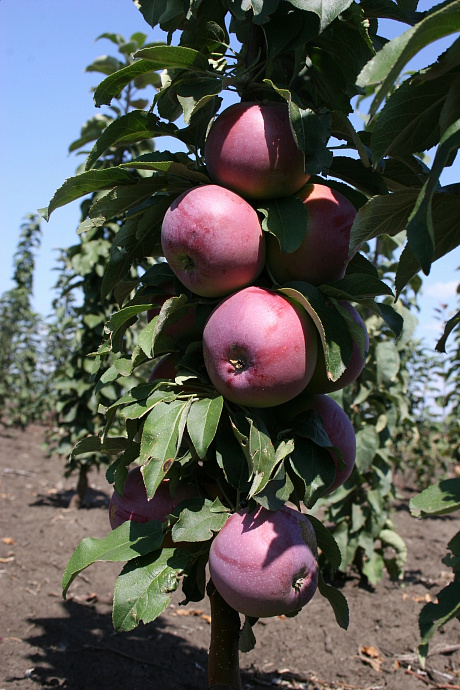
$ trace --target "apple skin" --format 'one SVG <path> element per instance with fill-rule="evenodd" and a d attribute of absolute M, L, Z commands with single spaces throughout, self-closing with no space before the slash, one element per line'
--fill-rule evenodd
<path fill-rule="evenodd" d="M 267 237 L 267 266 L 274 279 L 280 284 L 296 280 L 305 281 L 315 286 L 336 281 L 343 278 L 349 261 L 350 230 L 357 212 L 352 203 L 341 193 L 321 184 L 308 184 L 295 194 L 305 203 L 309 215 L 306 234 L 299 248 L 291 253 L 282 252 L 278 239 L 269 233 Z"/>
<path fill-rule="evenodd" d="M 251 514 L 244 509 L 233 514 L 213 540 L 209 556 L 209 567 L 211 578 L 218 592 L 231 607 L 244 615 L 258 618 L 269 617 L 296 612 L 310 601 L 317 589 L 318 573 L 316 537 L 312 526 L 307 517 L 298 510 L 283 506 L 280 510 L 273 512 L 261 507 Z"/>
<path fill-rule="evenodd" d="M 180 281 L 192 292 L 203 297 L 219 297 L 227 295 L 254 282 L 262 271 L 265 264 L 265 239 L 257 213 L 242 197 L 227 189 L 216 185 L 206 185 L 193 188 L 180 195 L 167 210 L 162 224 L 161 237 L 163 253 L 171 268 Z"/>
<path fill-rule="evenodd" d="M 349 303 L 345 301 L 340 301 L 339 304 L 346 309 L 351 315 L 356 324 L 360 326 L 365 333 L 366 343 L 365 351 L 363 356 L 356 342 L 353 343 L 352 352 L 349 363 L 344 372 L 335 382 L 331 381 L 327 376 L 324 354 L 321 345 L 318 346 L 318 356 L 316 368 L 306 388 L 307 393 L 330 393 L 344 388 L 352 383 L 357 379 L 364 367 L 369 349 L 369 336 L 364 322 L 355 308 Z"/>
<path fill-rule="evenodd" d="M 176 488 L 174 496 L 170 496 L 169 479 L 163 480 L 152 499 L 148 500 L 140 466 L 129 471 L 123 490 L 123 497 L 114 490 L 109 505 L 109 517 L 111 528 L 115 529 L 127 520 L 132 520 L 138 523 L 143 523 L 153 520 L 164 521 L 166 515 L 170 514 L 179 503 L 196 496 L 196 492 L 191 485 L 179 484 Z"/>
<path fill-rule="evenodd" d="M 174 380 L 177 372 L 176 368 L 179 358 L 177 353 L 169 353 L 156 363 L 148 379 L 148 383 L 151 383 L 159 379 Z"/>
<path fill-rule="evenodd" d="M 334 451 L 328 450 L 336 466 L 336 476 L 334 482 L 322 495 L 328 495 L 344 484 L 353 470 L 356 457 L 356 438 L 352 423 L 340 405 L 327 395 L 321 394 L 310 395 L 302 392 L 298 397 L 286 404 L 280 414 L 291 419 L 308 410 L 313 410 L 321 417 L 324 429 L 332 444 L 342 452 L 342 458 L 345 465 L 345 469 L 338 469 L 338 460 Z"/>
<path fill-rule="evenodd" d="M 219 115 L 211 127 L 205 145 L 205 159 L 209 175 L 213 181 L 236 192 L 249 199 L 257 199 L 283 197 L 293 194 L 305 184 L 310 176 L 305 173 L 305 165 L 304 154 L 298 148 L 291 129 L 287 103 L 273 103 L 262 104 L 250 102 L 243 102 L 232 105 Z"/>
<path fill-rule="evenodd" d="M 253 407 L 268 407 L 281 404 L 299 394 L 308 384 L 317 362 L 317 331 L 311 319 L 304 309 L 277 292 L 263 288 L 252 286 L 230 295 L 215 308 L 208 319 L 203 332 L 203 355 L 208 374 L 216 389 L 227 399 L 238 404 Z"/>

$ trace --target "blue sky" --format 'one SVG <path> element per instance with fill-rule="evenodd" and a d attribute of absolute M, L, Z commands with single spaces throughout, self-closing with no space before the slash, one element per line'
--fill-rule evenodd
<path fill-rule="evenodd" d="M 0 0 L 0 60 L 2 76 L 3 106 L 0 110 L 0 130 L 3 134 L 0 173 L 1 202 L 2 206 L 0 268 L 0 294 L 11 287 L 12 257 L 16 248 L 20 225 L 25 215 L 47 205 L 57 187 L 68 177 L 73 175 L 82 158 L 67 153 L 69 144 L 78 137 L 82 124 L 98 111 L 94 106 L 90 89 L 99 82 L 100 74 L 84 72 L 84 68 L 101 54 L 116 54 L 116 47 L 107 40 L 95 41 L 96 37 L 105 32 L 121 33 L 126 39 L 137 30 L 148 34 L 149 40 L 165 40 L 161 30 L 151 30 L 131 0 L 15 0 Z M 58 247 L 67 247 L 77 241 L 76 228 L 78 222 L 79 202 L 55 211 L 48 223 L 42 222 L 43 238 L 36 265 L 34 308 L 45 315 L 50 312 Z M 447 303 L 452 310 L 456 305 L 455 289 L 460 278 L 456 270 L 460 265 L 460 249 L 434 265 L 423 292 L 419 334 L 426 337 L 429 344 L 435 342 L 437 324 L 433 317 L 435 307 L 441 302 Z M 444 177 L 444 183 L 460 181 L 460 163 L 458 159 Z M 430 59 L 435 58 L 440 51 L 437 46 Z M 433 5 L 423 0 L 419 8 Z M 396 25 L 398 32 L 404 30 L 403 25 Z"/>

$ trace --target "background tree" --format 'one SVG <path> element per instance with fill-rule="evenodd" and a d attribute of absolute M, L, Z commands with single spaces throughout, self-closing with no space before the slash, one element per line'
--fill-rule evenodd
<path fill-rule="evenodd" d="M 32 309 L 34 271 L 35 267 L 35 253 L 40 247 L 41 232 L 39 215 L 29 213 L 22 224 L 16 253 L 13 258 L 14 270 L 12 278 L 14 286 L 0 297 L 0 337 L 1 341 L 0 354 L 0 421 L 6 425 L 18 425 L 25 429 L 28 424 L 50 418 L 52 408 L 50 392 L 50 363 L 46 361 L 44 345 L 47 328 L 43 319 Z"/>

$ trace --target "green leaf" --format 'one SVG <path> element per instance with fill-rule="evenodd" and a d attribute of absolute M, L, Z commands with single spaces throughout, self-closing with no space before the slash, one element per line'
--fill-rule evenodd
<path fill-rule="evenodd" d="M 458 231 L 458 227 L 460 220 L 460 195 L 441 191 L 433 195 L 431 206 L 431 218 L 433 226 L 434 244 L 433 260 L 435 261 L 444 256 L 460 245 L 460 235 Z M 421 270 L 421 264 L 407 244 L 401 255 L 395 278 L 396 296 L 400 294 L 405 285 Z"/>
<path fill-rule="evenodd" d="M 318 446 L 308 439 L 300 438 L 296 438 L 294 451 L 290 455 L 290 465 L 296 474 L 302 481 L 305 487 L 304 496 L 301 497 L 307 508 L 311 508 L 319 498 L 324 491 L 333 483 L 336 475 L 336 468 L 333 460 L 329 452 L 324 448 Z"/>
<path fill-rule="evenodd" d="M 452 317 L 446 322 L 444 329 L 443 335 L 438 341 L 435 347 L 436 351 L 446 353 L 445 345 L 446 346 L 447 339 L 454 329 L 460 325 L 460 311 Z"/>
<path fill-rule="evenodd" d="M 385 44 L 373 59 L 365 65 L 357 80 L 357 85 L 363 88 L 377 84 L 381 85 L 376 89 L 369 113 L 373 116 L 389 92 L 401 72 L 410 59 L 426 46 L 438 39 L 460 30 L 460 0 L 455 0 L 446 4 L 436 11 L 428 15 L 422 20 L 402 34 Z"/>
<path fill-rule="evenodd" d="M 311 175 L 323 173 L 327 174 L 332 161 L 332 153 L 326 147 L 331 134 L 331 117 L 328 111 L 317 113 L 310 109 L 302 109 L 293 101 L 291 92 L 286 89 L 278 88 L 270 79 L 263 79 L 265 83 L 271 87 L 283 98 L 288 102 L 289 114 L 292 131 L 298 147 L 305 155 L 305 172 Z"/>
<path fill-rule="evenodd" d="M 141 49 L 133 56 L 136 58 L 142 58 L 157 64 L 156 69 L 170 69 L 191 70 L 194 72 L 206 72 L 209 68 L 208 60 L 203 54 L 196 50 L 191 48 L 180 46 L 158 45 Z"/>
<path fill-rule="evenodd" d="M 262 226 L 263 230 L 271 233 L 278 239 L 282 251 L 289 254 L 299 248 L 306 234 L 308 221 L 308 211 L 306 206 L 299 197 L 292 196 L 284 198 L 280 198 L 264 202 L 264 206 L 257 209 L 264 217 L 262 221 Z"/>
<path fill-rule="evenodd" d="M 249 438 L 249 452 L 254 476 L 249 494 L 249 498 L 254 496 L 266 486 L 269 481 L 277 462 L 275 451 L 269 432 L 262 419 L 254 413 L 248 419 L 250 427 Z"/>
<path fill-rule="evenodd" d="M 299 9 L 316 13 L 320 19 L 320 30 L 321 32 L 333 21 L 352 4 L 352 0 L 289 0 L 290 4 Z"/>
<path fill-rule="evenodd" d="M 380 445 L 379 435 L 371 424 L 366 425 L 356 433 L 356 441 L 357 445 L 356 458 L 356 467 L 362 472 L 366 471 L 371 465 L 374 459 L 374 457 Z"/>
<path fill-rule="evenodd" d="M 184 412 L 188 409 L 187 402 L 180 400 L 174 400 L 170 402 L 159 402 L 149 413 L 145 420 L 142 433 L 140 459 L 142 463 L 146 463 L 142 469 L 147 491 L 147 498 L 152 498 L 156 489 L 163 479 L 177 455 L 179 444 L 181 440 L 183 431 L 181 422 Z"/>
<path fill-rule="evenodd" d="M 131 521 L 127 521 L 104 537 L 99 539 L 88 537 L 83 539 L 76 548 L 68 563 L 63 576 L 62 587 L 64 598 L 70 585 L 78 574 L 87 567 L 97 561 L 108 561 L 112 562 L 127 561 L 160 548 L 163 538 L 162 524 L 158 521 L 152 521 L 145 523 L 138 523 Z"/>
<path fill-rule="evenodd" d="M 281 463 L 275 474 L 265 486 L 265 487 L 256 493 L 258 494 L 254 497 L 257 503 L 268 510 L 275 511 L 280 509 L 290 498 L 294 489 L 294 485 L 285 469 L 284 464 Z"/>
<path fill-rule="evenodd" d="M 113 624 L 116 631 L 128 631 L 133 629 L 141 622 L 145 624 L 153 621 L 164 611 L 171 601 L 171 594 L 178 586 L 180 577 L 188 567 L 191 558 L 189 553 L 180 549 L 164 549 L 160 552 L 156 552 L 140 558 L 124 567 L 115 584 L 113 606 Z"/>
<path fill-rule="evenodd" d="M 210 180 L 208 176 L 202 173 L 192 169 L 187 165 L 177 156 L 168 152 L 155 152 L 146 154 L 120 165 L 121 168 L 133 168 L 138 169 L 160 171 L 198 183 L 210 184 Z M 193 161 L 187 159 L 191 166 Z"/>
<path fill-rule="evenodd" d="M 325 358 L 327 371 L 330 379 L 336 381 L 343 373 L 350 359 L 353 343 L 345 320 L 341 313 L 319 289 L 306 283 L 300 282 L 292 282 L 278 291 L 285 294 L 301 304 L 306 310 L 313 320 L 320 336 Z"/>
<path fill-rule="evenodd" d="M 318 588 L 319 592 L 328 600 L 334 612 L 337 623 L 342 629 L 347 630 L 349 623 L 349 610 L 347 600 L 341 592 L 335 588 L 325 583 L 321 574 L 319 571 Z"/>
<path fill-rule="evenodd" d="M 117 168 L 109 168 L 98 170 L 92 170 L 70 178 L 66 179 L 62 186 L 56 191 L 47 208 L 40 210 L 45 220 L 49 220 L 50 215 L 54 210 L 67 204 L 87 194 L 104 189 L 109 189 L 117 185 L 131 185 L 136 184 L 136 179 L 127 171 Z"/>
<path fill-rule="evenodd" d="M 308 518 L 314 528 L 318 547 L 332 566 L 334 568 L 339 568 L 342 560 L 340 549 L 333 535 L 322 522 L 312 515 L 308 514 Z"/>
<path fill-rule="evenodd" d="M 111 56 L 104 55 L 97 58 L 89 65 L 85 68 L 85 72 L 98 72 L 106 75 L 110 75 L 120 69 L 124 65 L 119 60 Z"/>
<path fill-rule="evenodd" d="M 183 110 L 183 118 L 185 123 L 189 124 L 193 115 L 222 91 L 223 85 L 222 79 L 216 78 L 199 78 L 195 77 L 190 81 L 184 82 L 180 84 L 177 90 L 177 98 Z"/>
<path fill-rule="evenodd" d="M 386 103 L 377 120 L 371 136 L 371 145 L 373 160 L 375 164 L 384 156 L 395 154 L 399 156 L 428 150 L 438 143 L 439 137 L 439 119 L 452 79 L 452 75 L 448 74 L 438 80 L 421 83 L 412 80 L 408 80 L 399 86 Z"/>
<path fill-rule="evenodd" d="M 158 315 L 151 320 L 142 330 L 139 334 L 138 339 L 139 344 L 146 356 L 150 358 L 162 354 L 161 348 L 156 347 L 158 341 L 164 333 L 164 331 L 170 324 L 174 322 L 176 317 L 184 313 L 184 309 L 188 303 L 186 295 L 182 294 L 179 296 L 173 296 L 166 300 L 163 304 Z"/>
<path fill-rule="evenodd" d="M 171 197 L 158 195 L 152 201 L 152 205 L 147 208 L 140 220 L 132 219 L 124 223 L 113 240 L 109 262 L 107 263 L 101 289 L 102 298 L 106 297 L 119 282 L 124 279 L 135 260 L 139 260 L 156 254 L 156 248 L 159 243 L 159 235 L 160 225 L 165 213 L 171 202 Z"/>
<path fill-rule="evenodd" d="M 440 591 L 437 595 L 437 603 L 430 602 L 423 607 L 419 616 L 419 625 L 421 636 L 421 642 L 418 648 L 419 658 L 424 666 L 428 650 L 428 642 L 440 628 L 444 626 L 448 621 L 459 617 L 460 613 L 460 580 L 454 580 Z"/>
<path fill-rule="evenodd" d="M 413 210 L 410 216 L 406 231 L 409 245 L 413 253 L 419 262 L 425 274 L 429 273 L 434 254 L 434 230 L 432 214 L 432 201 L 442 171 L 447 164 L 452 151 L 460 147 L 460 118 L 445 131 L 441 138 L 429 177 L 423 186 L 417 199 Z"/>
<path fill-rule="evenodd" d="M 158 117 L 152 113 L 141 110 L 135 110 L 125 115 L 119 117 L 107 126 L 96 142 L 85 163 L 85 170 L 90 170 L 103 154 L 110 148 L 127 147 L 144 140 L 160 136 L 173 136 L 177 131 L 175 127 L 166 123 L 160 121 Z"/>
<path fill-rule="evenodd" d="M 173 526 L 171 535 L 174 542 L 202 542 L 207 541 L 212 538 L 215 533 L 220 531 L 228 518 L 228 509 L 223 506 L 217 498 L 214 502 L 207 499 L 200 498 L 190 500 L 185 508 L 181 512 L 177 521 Z"/>
<path fill-rule="evenodd" d="M 410 509 L 412 514 L 417 517 L 427 515 L 444 515 L 452 513 L 460 508 L 460 478 L 454 478 L 450 479 L 445 479 L 429 487 L 410 500 Z"/>
<path fill-rule="evenodd" d="M 220 396 L 215 398 L 205 398 L 192 403 L 187 419 L 187 429 L 198 456 L 204 459 L 209 447 L 215 436 L 219 422 L 223 407 L 223 398 Z"/>
<path fill-rule="evenodd" d="M 375 350 L 375 355 L 377 367 L 377 381 L 379 385 L 389 386 L 395 381 L 401 365 L 399 352 L 394 342 L 393 342 L 387 340 L 377 343 Z"/>

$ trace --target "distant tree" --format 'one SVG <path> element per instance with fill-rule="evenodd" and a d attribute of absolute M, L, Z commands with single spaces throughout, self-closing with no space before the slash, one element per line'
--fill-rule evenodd
<path fill-rule="evenodd" d="M 46 340 L 46 324 L 40 315 L 32 309 L 33 285 L 35 262 L 35 253 L 40 246 L 41 236 L 39 215 L 29 214 L 21 226 L 18 246 L 13 258 L 14 270 L 12 278 L 14 286 L 0 297 L 0 421 L 5 425 L 16 425 L 25 428 L 29 423 L 48 419 L 51 411 L 51 401 L 49 389 L 49 370 L 46 365 L 43 344 Z"/>

